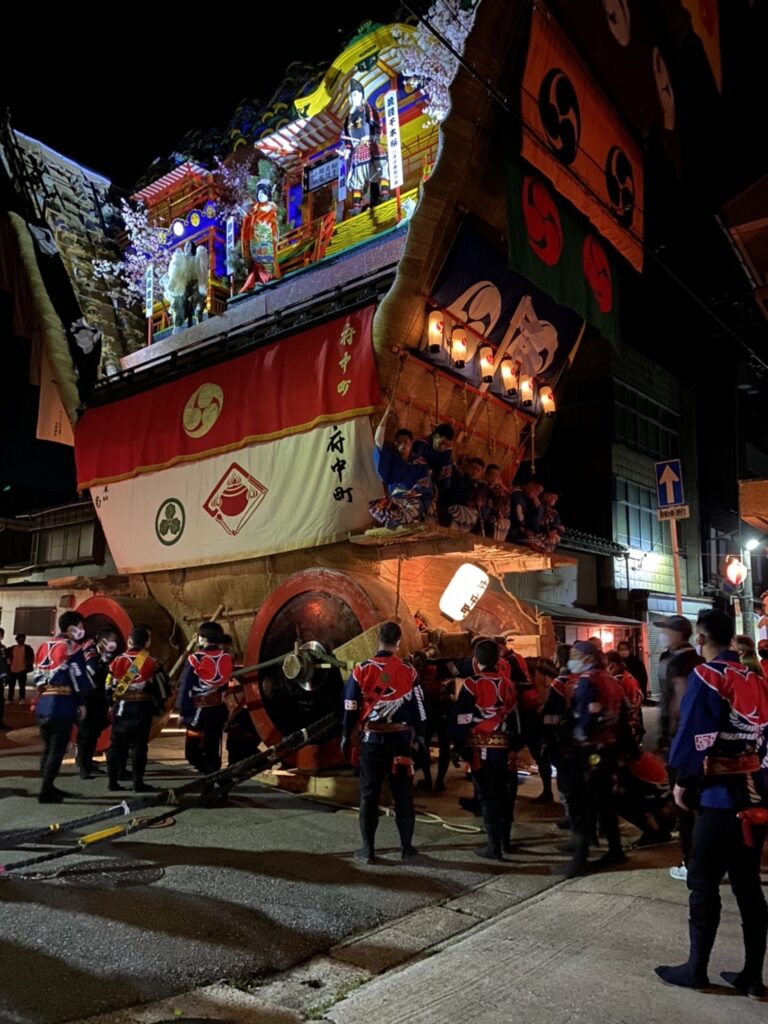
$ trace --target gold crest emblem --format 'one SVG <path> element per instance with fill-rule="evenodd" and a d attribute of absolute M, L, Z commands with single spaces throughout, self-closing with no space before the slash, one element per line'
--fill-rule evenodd
<path fill-rule="evenodd" d="M 192 438 L 200 438 L 209 432 L 218 419 L 223 407 L 223 391 L 217 384 L 207 382 L 203 384 L 190 396 L 183 410 L 182 422 L 185 433 Z"/>

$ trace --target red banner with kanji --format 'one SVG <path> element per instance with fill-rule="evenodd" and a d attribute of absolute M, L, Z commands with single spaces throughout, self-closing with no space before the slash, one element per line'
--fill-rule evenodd
<path fill-rule="evenodd" d="M 347 420 L 372 412 L 381 401 L 372 343 L 374 306 L 370 306 L 138 394 L 104 406 L 88 409 L 77 424 L 75 437 L 78 489 L 127 479 L 304 432 L 320 424 Z"/>
<path fill-rule="evenodd" d="M 589 72 L 552 16 L 537 3 L 532 16 L 529 46 L 522 88 L 521 107 L 523 126 L 522 156 L 553 183 L 554 187 L 588 218 L 599 232 L 640 271 L 643 267 L 643 169 L 640 149 L 617 114 L 596 86 Z"/>

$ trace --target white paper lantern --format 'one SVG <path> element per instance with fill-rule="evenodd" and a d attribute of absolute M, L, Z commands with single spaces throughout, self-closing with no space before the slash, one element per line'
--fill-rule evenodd
<path fill-rule="evenodd" d="M 459 567 L 440 598 L 439 607 L 442 614 L 451 621 L 458 622 L 463 621 L 471 612 L 482 597 L 489 584 L 489 576 L 484 570 L 471 563 L 465 563 Z"/>

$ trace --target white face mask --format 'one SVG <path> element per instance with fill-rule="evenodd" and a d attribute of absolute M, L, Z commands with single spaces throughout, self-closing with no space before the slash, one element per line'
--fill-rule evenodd
<path fill-rule="evenodd" d="M 85 635 L 85 629 L 81 626 L 73 626 L 71 628 L 70 635 L 73 640 L 78 641 L 82 640 Z"/>
<path fill-rule="evenodd" d="M 113 641 L 109 642 L 105 642 L 103 645 L 103 650 L 107 653 L 111 653 L 117 650 L 117 643 Z"/>
<path fill-rule="evenodd" d="M 569 671 L 573 674 L 581 674 L 584 668 L 584 664 L 581 660 L 577 659 L 569 659 L 567 663 L 567 667 Z"/>

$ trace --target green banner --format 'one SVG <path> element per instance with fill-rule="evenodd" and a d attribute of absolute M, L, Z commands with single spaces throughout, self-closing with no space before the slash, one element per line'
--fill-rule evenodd
<path fill-rule="evenodd" d="M 557 193 L 549 182 L 515 155 L 509 155 L 507 162 L 507 200 L 510 267 L 544 291 L 557 302 L 574 310 L 611 342 L 619 341 L 618 281 L 612 255 L 604 242 L 591 228 L 588 221 L 575 211 L 571 205 Z"/>

